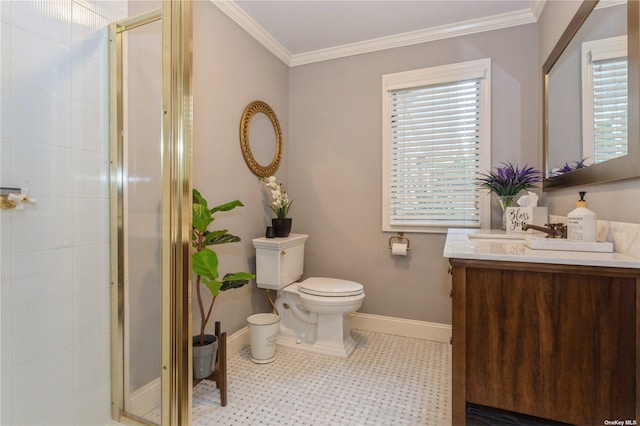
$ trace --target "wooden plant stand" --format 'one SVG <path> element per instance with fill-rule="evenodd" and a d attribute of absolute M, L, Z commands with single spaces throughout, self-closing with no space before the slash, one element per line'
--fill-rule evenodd
<path fill-rule="evenodd" d="M 215 381 L 217 387 L 220 391 L 221 406 L 227 406 L 227 351 L 226 332 L 220 332 L 220 321 L 215 321 L 215 334 L 218 339 L 218 350 L 213 373 L 209 376 L 203 379 L 193 379 L 193 387 L 203 380 L 208 380 Z"/>

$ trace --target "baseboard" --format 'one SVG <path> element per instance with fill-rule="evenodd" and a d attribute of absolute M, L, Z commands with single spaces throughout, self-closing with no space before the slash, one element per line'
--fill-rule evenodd
<path fill-rule="evenodd" d="M 421 321 L 361 313 L 357 313 L 349 314 L 350 324 L 351 328 L 420 339 L 448 343 L 451 338 L 451 325 Z M 237 353 L 249 344 L 249 331 L 247 325 L 245 327 L 227 337 L 227 350 L 229 354 Z"/>
<path fill-rule="evenodd" d="M 382 333 L 433 341 L 448 343 L 451 338 L 451 325 L 421 321 L 368 314 L 356 312 L 350 315 L 350 322 L 351 328 Z"/>
<path fill-rule="evenodd" d="M 227 354 L 234 354 L 240 352 L 242 349 L 250 344 L 250 340 L 248 326 L 243 327 L 243 328 L 227 337 Z"/>
<path fill-rule="evenodd" d="M 161 381 L 159 377 L 139 389 L 131 393 L 130 398 L 130 404 L 127 410 L 129 413 L 141 416 L 149 412 L 157 407 L 161 399 Z"/>

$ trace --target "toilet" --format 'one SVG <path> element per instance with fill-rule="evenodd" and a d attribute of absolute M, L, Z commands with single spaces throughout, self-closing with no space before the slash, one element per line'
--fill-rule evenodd
<path fill-rule="evenodd" d="M 252 240 L 256 251 L 256 280 L 258 287 L 277 291 L 277 297 L 274 304 L 280 316 L 278 344 L 335 356 L 348 357 L 355 348 L 355 342 L 350 333 L 348 314 L 357 311 L 361 306 L 365 296 L 362 283 L 333 278 L 313 277 L 298 281 L 303 276 L 304 248 L 308 236 L 303 234 L 291 234 L 284 238 L 257 238 Z"/>

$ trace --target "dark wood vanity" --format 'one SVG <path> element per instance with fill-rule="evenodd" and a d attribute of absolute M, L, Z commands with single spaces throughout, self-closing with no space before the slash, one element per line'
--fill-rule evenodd
<path fill-rule="evenodd" d="M 490 230 L 450 230 L 444 252 L 452 267 L 452 422 L 454 426 L 467 424 L 467 405 L 488 407 L 573 425 L 636 425 L 640 418 L 640 257 L 637 252 L 604 254 L 529 249 L 523 244 L 501 242 Z M 639 121 L 640 19 L 640 1 L 629 1 L 615 9 L 596 8 L 597 0 L 583 0 L 543 66 L 543 87 L 544 191 L 633 179 L 640 177 Z M 628 100 L 628 127 L 636 133 L 628 138 L 628 154 L 562 174 L 554 173 L 554 162 L 564 162 L 568 140 L 576 140 L 582 150 L 582 127 L 570 128 L 569 123 L 582 123 L 582 88 L 575 88 L 576 98 L 567 97 L 564 76 L 573 75 L 578 83 L 582 70 L 578 62 L 567 58 L 578 58 L 585 42 L 623 36 L 624 24 L 610 25 L 615 12 L 616 19 L 626 20 L 626 32 L 629 85 Z M 486 240 L 469 241 L 462 233 L 489 233 Z M 575 106 L 576 120 L 566 120 L 567 105 Z M 565 137 L 572 131 L 576 138 Z"/>
<path fill-rule="evenodd" d="M 452 322 L 452 367 L 453 425 L 465 425 L 466 405 L 470 403 L 576 425 L 606 425 L 605 421 L 620 420 L 621 424 L 634 425 L 640 418 L 638 384 L 640 380 L 638 369 L 640 362 L 638 346 L 640 325 L 638 291 L 640 284 L 640 269 L 451 258 L 453 297 Z"/>

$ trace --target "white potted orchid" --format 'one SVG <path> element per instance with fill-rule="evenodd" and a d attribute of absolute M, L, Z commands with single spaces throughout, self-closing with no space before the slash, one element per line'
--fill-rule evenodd
<path fill-rule="evenodd" d="M 277 182 L 277 178 L 273 176 L 262 178 L 262 180 L 270 191 L 272 200 L 269 204 L 270 209 L 275 213 L 277 217 L 272 219 L 272 225 L 276 237 L 287 237 L 290 232 L 292 224 L 292 219 L 287 217 L 293 201 L 289 199 L 283 184 Z"/>

